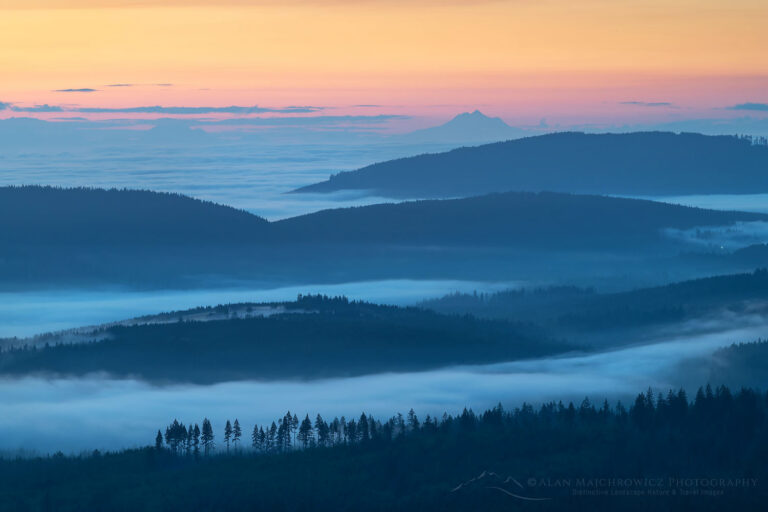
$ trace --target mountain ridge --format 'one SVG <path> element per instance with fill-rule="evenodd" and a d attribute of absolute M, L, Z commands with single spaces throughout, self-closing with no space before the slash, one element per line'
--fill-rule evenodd
<path fill-rule="evenodd" d="M 712 136 L 690 133 L 646 132 L 590 134 L 579 132 L 560 132 L 471 147 L 464 147 L 441 153 L 432 153 L 375 163 L 357 170 L 338 173 L 324 181 L 296 189 L 295 193 L 325 193 L 343 190 L 364 190 L 377 195 L 400 198 L 427 197 L 464 197 L 511 190 L 536 192 L 546 191 L 587 194 L 640 195 L 675 195 L 713 193 L 753 193 L 768 190 L 768 147 L 754 144 L 749 140 L 732 136 Z"/>

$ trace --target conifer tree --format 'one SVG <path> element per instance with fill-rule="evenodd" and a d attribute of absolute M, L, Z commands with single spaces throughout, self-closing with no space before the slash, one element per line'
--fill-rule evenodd
<path fill-rule="evenodd" d="M 163 436 L 160 430 L 157 430 L 157 435 L 155 439 L 155 449 L 159 451 L 160 450 L 162 449 L 163 440 Z"/>
<path fill-rule="evenodd" d="M 195 457 L 199 456 L 199 449 L 201 433 L 199 426 L 195 423 L 193 431 L 193 452 Z"/>
<path fill-rule="evenodd" d="M 242 431 L 241 427 L 237 418 L 236 418 L 233 425 L 233 432 L 232 430 L 233 438 L 233 445 L 237 448 L 239 445 L 240 440 L 242 436 Z"/>
<path fill-rule="evenodd" d="M 329 428 L 328 424 L 324 421 L 320 414 L 318 414 L 315 421 L 315 429 L 317 432 L 317 441 L 320 446 L 325 446 L 329 445 Z"/>
<path fill-rule="evenodd" d="M 307 413 L 305 419 L 301 423 L 298 432 L 298 440 L 301 442 L 303 447 L 306 448 L 313 439 L 313 435 L 312 424 Z"/>
<path fill-rule="evenodd" d="M 419 421 L 413 409 L 411 409 L 408 413 L 407 419 L 407 423 L 409 430 L 418 430 L 419 426 Z"/>
<path fill-rule="evenodd" d="M 260 450 L 261 446 L 260 445 L 260 429 L 258 425 L 255 425 L 253 429 L 251 437 L 252 441 L 252 447 L 256 450 Z"/>
<path fill-rule="evenodd" d="M 366 442 L 370 440 L 369 425 L 368 419 L 364 413 L 362 413 L 357 425 L 358 434 L 358 438 L 359 438 L 361 442 Z"/>
<path fill-rule="evenodd" d="M 214 447 L 214 435 L 212 426 L 210 421 L 206 418 L 203 420 L 201 438 L 205 455 L 209 455 Z"/>
<path fill-rule="evenodd" d="M 277 449 L 277 434 L 278 430 L 277 426 L 273 420 L 267 436 L 267 451 L 273 451 Z"/>
<path fill-rule="evenodd" d="M 229 452 L 231 438 L 232 438 L 233 431 L 232 426 L 229 420 L 227 420 L 226 423 L 224 431 L 224 438 L 226 446 L 227 452 Z"/>

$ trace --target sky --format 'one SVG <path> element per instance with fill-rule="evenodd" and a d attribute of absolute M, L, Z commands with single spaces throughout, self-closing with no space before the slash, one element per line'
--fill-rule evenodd
<path fill-rule="evenodd" d="M 702 118 L 768 115 L 768 5 L 762 0 L 420 0 L 0 0 L 0 107 L 0 116 L 61 117 L 62 112 L 98 120 L 112 117 L 153 118 L 159 112 L 83 111 L 143 107 L 197 107 L 198 111 L 163 112 L 164 116 L 215 116 L 401 115 L 430 121 L 477 108 L 513 124 L 530 124 L 545 118 L 568 124 L 611 122 L 634 123 Z M 215 111 L 228 106 L 257 107 L 266 111 Z"/>

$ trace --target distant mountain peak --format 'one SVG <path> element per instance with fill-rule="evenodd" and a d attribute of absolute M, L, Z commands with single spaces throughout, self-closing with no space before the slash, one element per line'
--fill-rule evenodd
<path fill-rule="evenodd" d="M 409 141 L 430 142 L 474 143 L 491 142 L 505 140 L 523 135 L 523 131 L 511 127 L 500 118 L 487 116 L 476 108 L 474 111 L 460 113 L 445 123 L 434 127 L 418 130 L 405 135 Z"/>
<path fill-rule="evenodd" d="M 475 109 L 474 111 L 470 112 L 466 112 L 458 114 L 454 119 L 458 118 L 475 117 L 481 118 L 490 119 L 490 117 L 482 113 L 479 109 Z"/>
<path fill-rule="evenodd" d="M 479 122 L 492 123 L 493 125 L 500 126 L 502 125 L 508 128 L 512 128 L 504 122 L 500 117 L 491 117 L 484 114 L 479 110 L 477 109 L 472 112 L 465 112 L 457 115 L 446 124 L 446 125 L 459 122 Z"/>

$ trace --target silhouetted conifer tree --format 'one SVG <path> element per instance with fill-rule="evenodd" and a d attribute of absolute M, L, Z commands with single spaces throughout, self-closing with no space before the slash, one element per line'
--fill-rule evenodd
<path fill-rule="evenodd" d="M 232 426 L 229 420 L 227 420 L 226 423 L 224 431 L 224 440 L 226 445 L 226 449 L 228 453 L 229 452 L 231 437 L 232 439 L 232 432 L 233 434 Z"/>
<path fill-rule="evenodd" d="M 236 418 L 233 425 L 232 434 L 233 436 L 232 440 L 235 447 L 238 447 L 240 440 L 242 436 L 242 431 L 241 427 L 237 418 Z"/>
<path fill-rule="evenodd" d="M 214 447 L 214 434 L 212 426 L 210 421 L 206 417 L 203 421 L 202 426 L 201 439 L 205 454 L 208 456 Z"/>

